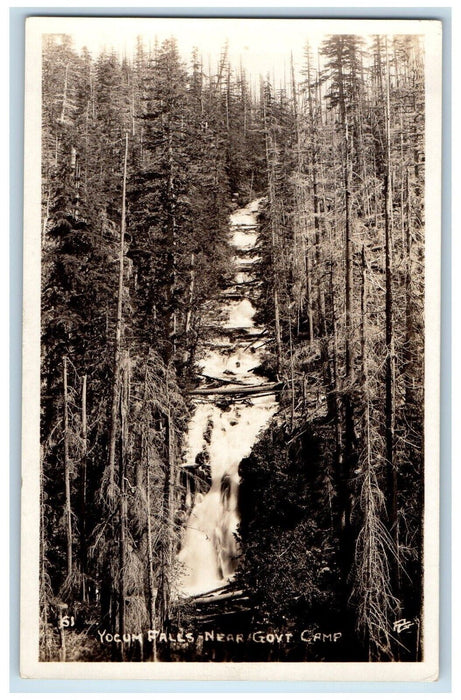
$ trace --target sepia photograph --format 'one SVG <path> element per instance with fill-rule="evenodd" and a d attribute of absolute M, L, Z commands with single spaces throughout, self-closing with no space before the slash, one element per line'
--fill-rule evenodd
<path fill-rule="evenodd" d="M 260 19 L 43 17 L 27 19 L 26 56 L 24 368 L 21 643 L 23 676 L 50 678 L 126 678 L 376 680 L 436 680 L 438 644 L 438 407 L 441 78 L 441 23 L 435 21 Z"/>

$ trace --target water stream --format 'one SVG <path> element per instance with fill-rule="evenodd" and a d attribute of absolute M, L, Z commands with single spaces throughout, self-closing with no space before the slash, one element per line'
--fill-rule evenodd
<path fill-rule="evenodd" d="M 235 534 L 239 522 L 238 503 L 239 477 L 238 470 L 241 460 L 249 455 L 259 433 L 269 422 L 276 409 L 275 394 L 248 393 L 250 386 L 261 392 L 268 379 L 254 374 L 253 370 L 261 364 L 262 348 L 267 339 L 262 328 L 255 325 L 253 318 L 255 311 L 251 298 L 254 264 L 259 258 L 255 249 L 257 237 L 257 212 L 261 200 L 256 200 L 230 216 L 230 241 L 235 250 L 233 260 L 235 267 L 234 284 L 224 291 L 217 315 L 220 320 L 215 337 L 208 344 L 207 350 L 200 364 L 203 377 L 201 388 L 219 388 L 219 394 L 207 393 L 194 398 L 195 410 L 189 425 L 186 443 L 186 465 L 193 465 L 201 453 L 208 456 L 212 484 L 205 494 L 197 492 L 186 526 L 181 548 L 178 557 L 184 568 L 184 575 L 181 587 L 183 594 L 194 595 L 214 590 L 226 584 L 235 572 L 239 552 Z M 243 384 L 242 394 L 233 393 Z"/>

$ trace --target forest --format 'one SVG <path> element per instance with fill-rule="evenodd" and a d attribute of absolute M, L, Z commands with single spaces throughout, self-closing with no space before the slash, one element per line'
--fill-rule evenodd
<path fill-rule="evenodd" d="M 45 661 L 249 661 L 419 661 L 423 658 L 424 366 L 424 187 L 425 89 L 424 54 L 419 36 L 328 35 L 315 50 L 306 42 L 302 66 L 291 61 L 285 84 L 276 87 L 267 76 L 251 76 L 242 65 L 232 65 L 226 44 L 211 71 L 198 50 L 185 57 L 173 37 L 147 49 L 141 37 L 129 58 L 107 49 L 96 55 L 74 48 L 70 35 L 47 34 L 42 55 L 42 197 L 40 591 L 40 660 Z M 226 600 L 208 604 L 178 595 L 181 566 L 178 555 L 194 496 L 208 491 L 211 477 L 205 450 L 192 469 L 184 462 L 185 436 L 195 409 L 193 395 L 199 385 L 201 357 L 216 328 L 220 296 L 234 279 L 228 217 L 257 199 L 257 280 L 252 289 L 256 323 L 265 329 L 263 359 L 259 370 L 277 390 L 277 410 L 240 464 L 238 560 Z M 217 649 L 177 644 L 182 629 L 198 632 L 206 625 L 221 629 L 342 632 L 338 645 L 231 645 Z M 145 630 L 164 630 L 169 640 L 163 646 L 136 637 Z M 103 630 L 128 643 L 100 644 Z"/>

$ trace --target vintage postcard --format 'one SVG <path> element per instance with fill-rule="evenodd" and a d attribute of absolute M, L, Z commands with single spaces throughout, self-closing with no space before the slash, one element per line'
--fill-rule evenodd
<path fill-rule="evenodd" d="M 432 21 L 42 17 L 26 20 L 23 449 L 21 616 L 21 674 L 28 679 L 436 680 L 438 671 L 439 335 L 441 194 L 441 22 Z"/>

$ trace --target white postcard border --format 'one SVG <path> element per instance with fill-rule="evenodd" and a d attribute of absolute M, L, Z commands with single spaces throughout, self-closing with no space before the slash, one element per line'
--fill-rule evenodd
<path fill-rule="evenodd" d="M 42 662 L 38 661 L 39 631 L 39 580 L 40 476 L 39 404 L 40 388 L 40 247 L 41 241 L 40 208 L 41 153 L 40 142 L 41 124 L 41 37 L 44 32 L 63 31 L 74 22 L 108 20 L 91 17 L 43 17 L 28 19 L 26 31 L 24 206 L 24 269 L 22 433 L 21 570 L 21 674 L 23 678 L 151 680 L 341 681 L 435 681 L 438 676 L 439 630 L 439 497 L 440 323 L 441 181 L 441 93 L 442 47 L 441 22 L 426 20 L 358 20 L 351 18 L 343 20 L 327 20 L 332 33 L 350 32 L 350 23 L 365 33 L 421 33 L 425 35 L 426 61 L 426 183 L 425 196 L 426 218 L 425 316 L 425 493 L 424 562 L 424 662 L 353 663 L 306 662 L 288 663 L 196 663 Z M 324 20 L 304 20 L 296 18 L 281 21 L 318 23 Z M 127 22 L 126 18 L 118 17 L 116 21 Z M 252 21 L 223 19 L 219 21 Z"/>

